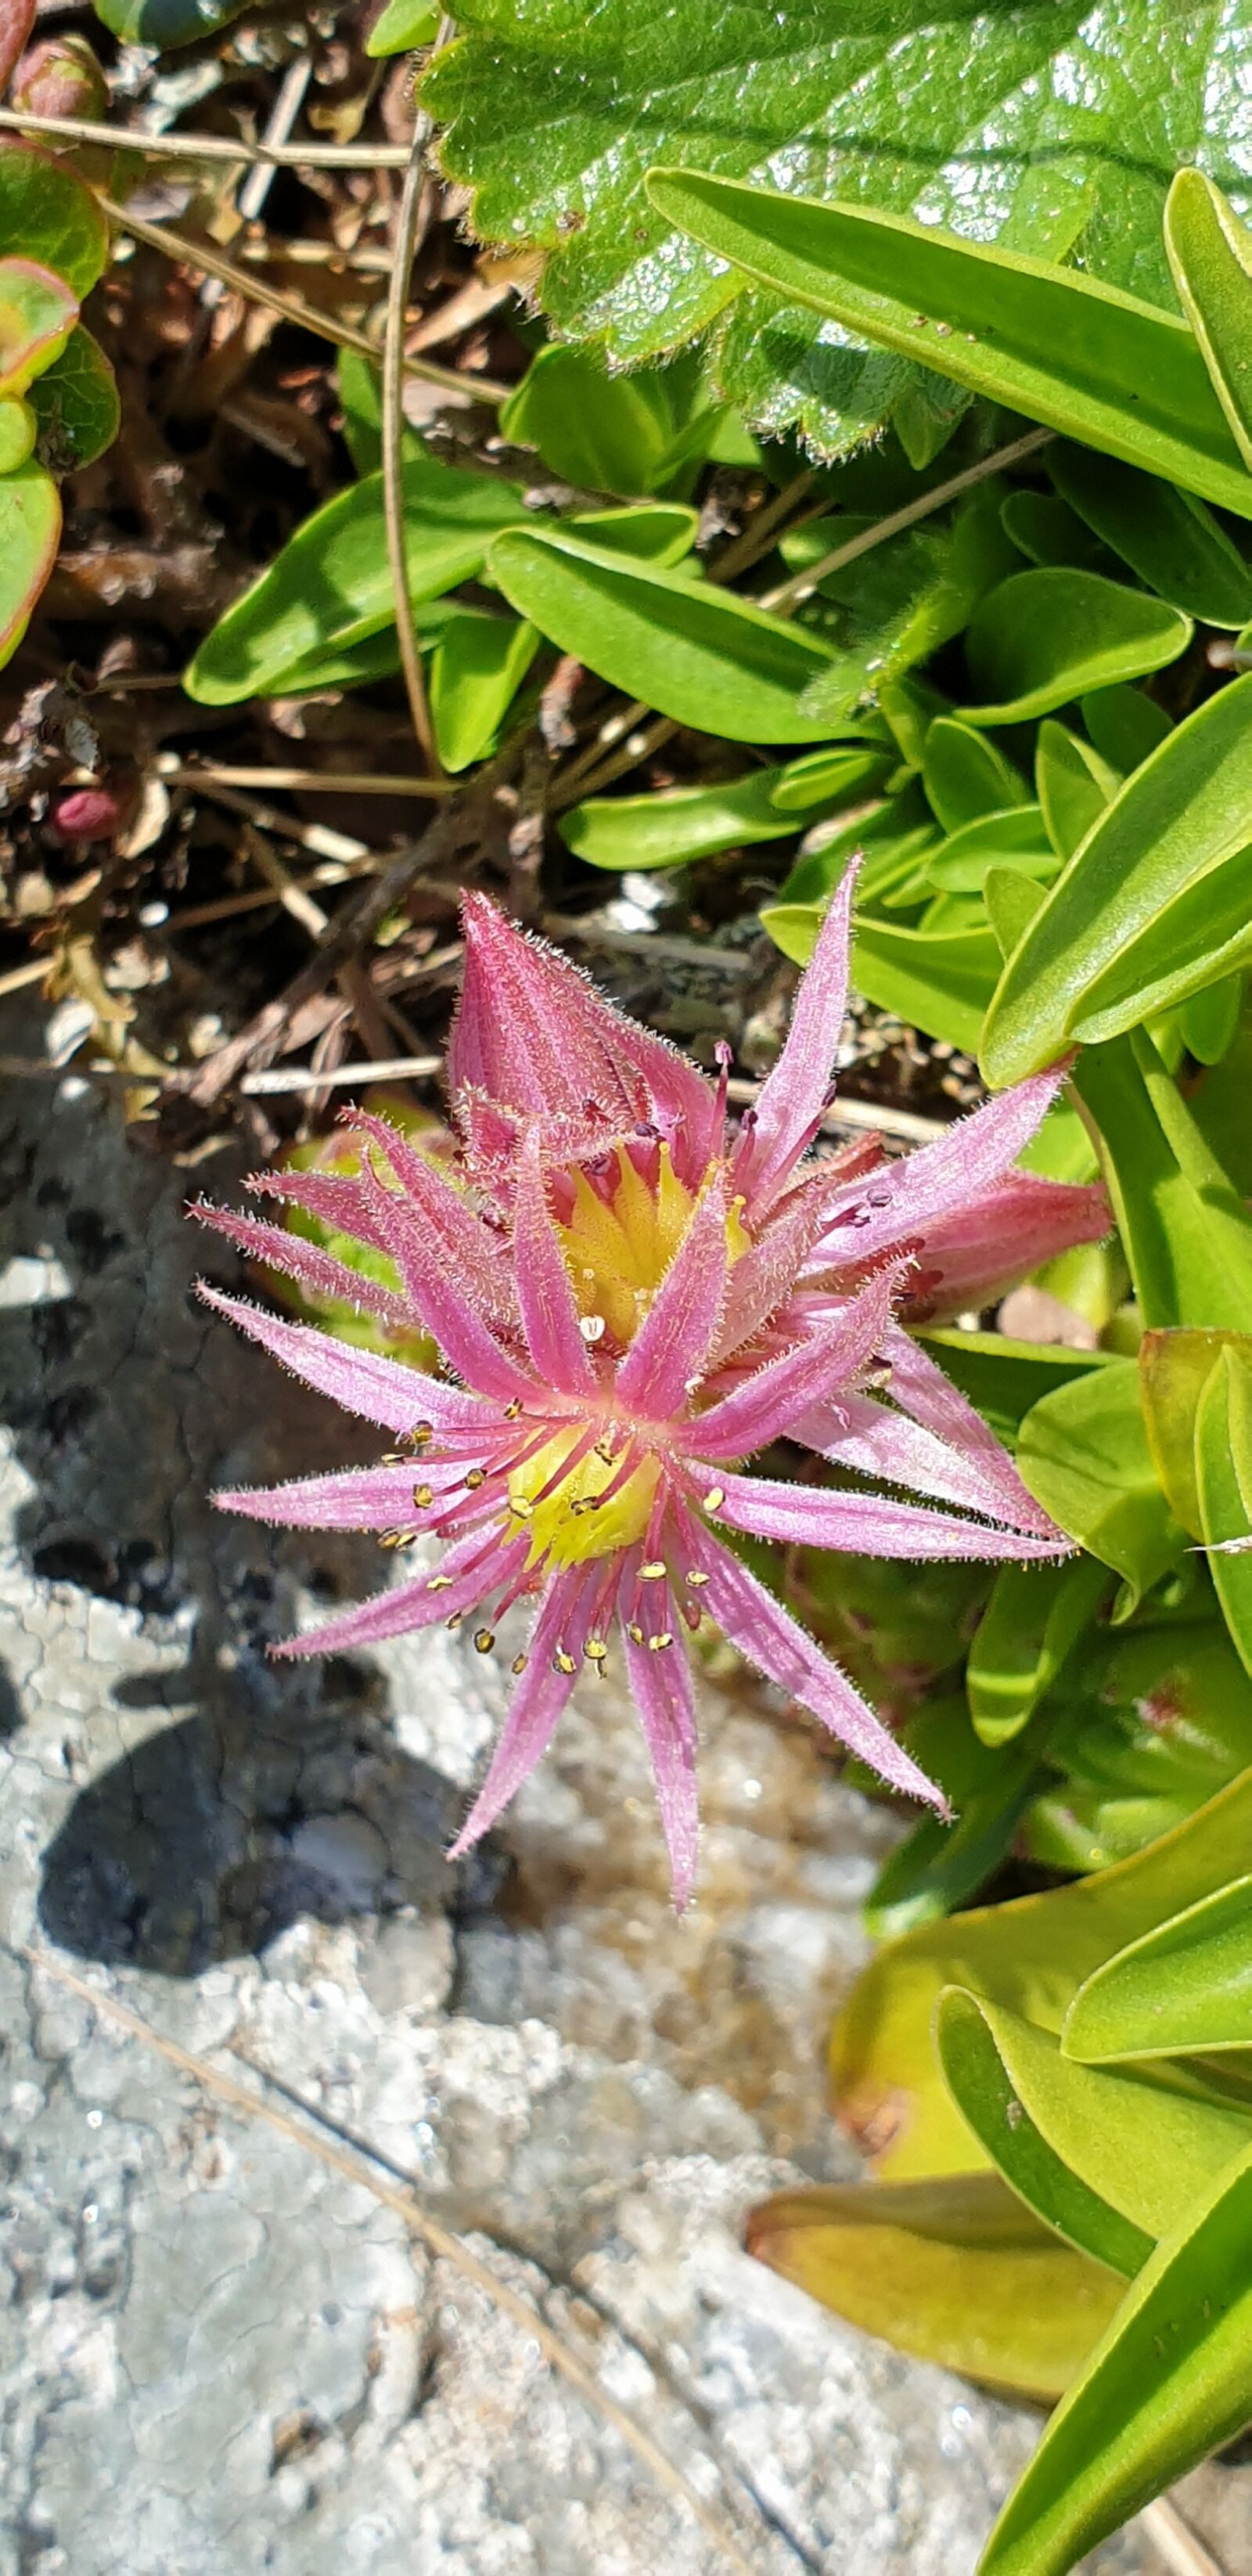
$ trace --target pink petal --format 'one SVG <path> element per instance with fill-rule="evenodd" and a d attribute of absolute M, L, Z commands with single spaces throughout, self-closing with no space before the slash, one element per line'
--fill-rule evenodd
<path fill-rule="evenodd" d="M 730 1268 L 722 1317 L 715 1347 L 715 1362 L 719 1366 L 751 1339 L 791 1294 L 806 1257 L 821 1230 L 824 1211 L 822 1198 L 805 1187 L 767 1224 L 761 1238 Z"/>
<path fill-rule="evenodd" d="M 503 1403 L 532 1401 L 538 1391 L 532 1375 L 502 1350 L 476 1302 L 473 1275 L 459 1263 L 456 1253 L 432 1231 L 421 1236 L 399 1201 L 385 1189 L 372 1172 L 364 1180 L 367 1199 L 417 1313 L 438 1344 L 445 1359 L 475 1391 Z"/>
<path fill-rule="evenodd" d="M 359 1469 L 294 1480 L 274 1487 L 221 1490 L 212 1496 L 217 1507 L 283 1526 L 340 1531 L 376 1531 L 417 1525 L 421 1517 L 412 1500 L 418 1480 L 436 1489 L 438 1480 L 448 1487 L 463 1482 L 464 1469 L 460 1462 L 442 1469 L 426 1468 L 416 1457 L 403 1467 Z"/>
<path fill-rule="evenodd" d="M 946 1559 L 1017 1560 L 1066 1555 L 1072 1544 L 1059 1532 L 1044 1538 L 986 1525 L 887 1498 L 730 1474 L 721 1479 L 718 1521 L 764 1539 L 858 1553 L 918 1560 Z"/>
<path fill-rule="evenodd" d="M 867 1396 L 852 1394 L 818 1407 L 790 1425 L 790 1436 L 835 1463 L 992 1518 L 1037 1530 L 1041 1515 L 1025 1496 L 1025 1510 L 1010 1507 L 1002 1479 L 988 1476 L 980 1465 L 906 1415 Z"/>
<path fill-rule="evenodd" d="M 449 1047 L 449 1076 L 454 1095 L 468 1086 L 505 1106 L 585 1125 L 591 1108 L 619 1132 L 641 1119 L 653 1119 L 687 1145 L 701 1172 L 710 1157 L 715 1094 L 696 1067 L 661 1040 L 615 1011 L 568 959 L 517 929 L 485 896 L 470 893 L 462 906 L 467 956 L 462 998 Z"/>
<path fill-rule="evenodd" d="M 1112 1213 L 1102 1184 L 1065 1184 L 1014 1170 L 946 1217 L 928 1218 L 918 1256 L 921 1273 L 916 1296 L 906 1300 L 908 1310 L 922 1321 L 990 1305 L 1025 1275 L 1074 1245 L 1098 1242 L 1111 1231 Z"/>
<path fill-rule="evenodd" d="M 396 1331 L 413 1330 L 416 1321 L 406 1300 L 377 1282 L 363 1276 L 290 1229 L 200 1202 L 189 1211 L 197 1220 L 220 1233 L 253 1260 L 291 1276 L 309 1295 L 348 1303 L 375 1316 Z"/>
<path fill-rule="evenodd" d="M 684 1443 L 690 1455 L 716 1460 L 740 1459 L 786 1432 L 797 1416 L 820 1404 L 860 1372 L 874 1356 L 890 1318 L 897 1276 L 887 1272 L 851 1301 L 842 1315 L 801 1339 L 693 1421 Z"/>
<path fill-rule="evenodd" d="M 728 1268 L 725 1193 L 720 1169 L 715 1171 L 696 1208 L 687 1231 L 655 1295 L 651 1308 L 618 1369 L 615 1392 L 622 1411 L 660 1422 L 671 1418 L 686 1405 L 689 1382 L 699 1377 L 709 1356 L 718 1329 Z"/>
<path fill-rule="evenodd" d="M 433 1242 L 482 1316 L 515 1331 L 520 1326 L 505 1239 L 485 1222 L 467 1191 L 458 1187 L 449 1174 L 419 1154 L 402 1134 L 383 1119 L 356 1111 L 353 1122 L 379 1146 L 402 1186 L 399 1194 L 385 1188 L 371 1162 L 362 1167 L 362 1189 L 367 1211 L 381 1232 L 385 1227 L 377 1196 L 381 1187 L 388 1204 L 389 1241 L 394 1241 L 397 1224 L 408 1230 L 412 1258 L 421 1264 Z"/>
<path fill-rule="evenodd" d="M 1055 1536 L 1055 1524 L 1026 1488 L 1011 1457 L 979 1413 L 920 1343 L 893 1321 L 884 1338 L 884 1355 L 891 1367 L 891 1391 L 894 1402 L 913 1419 L 975 1463 L 1000 1498 L 997 1517 L 1042 1537 Z"/>
<path fill-rule="evenodd" d="M 464 1827 L 447 1854 L 451 1860 L 462 1856 L 493 1824 L 543 1754 L 574 1687 L 589 1629 L 590 1616 L 602 1569 L 594 1564 L 560 1570 L 548 1583 L 531 1637 L 526 1668 L 514 1693 L 486 1779 Z M 553 1659 L 559 1650 L 576 1668 L 571 1674 L 556 1670 Z"/>
<path fill-rule="evenodd" d="M 814 951 L 799 987 L 786 1043 L 758 1098 L 754 1125 L 736 1155 L 734 1179 L 748 1194 L 748 1221 L 769 1205 L 813 1133 L 826 1104 L 846 1006 L 851 914 L 857 868 L 850 864 L 831 899 Z"/>
<path fill-rule="evenodd" d="M 588 1348 L 580 1331 L 578 1307 L 558 1236 L 547 1206 L 537 1138 L 532 1132 L 524 1142 L 518 1161 L 513 1213 L 513 1236 L 517 1291 L 525 1337 L 536 1373 L 544 1383 L 571 1398 L 593 1394 L 597 1383 Z"/>
<path fill-rule="evenodd" d="M 685 1532 L 693 1563 L 709 1577 L 703 1600 L 729 1640 L 761 1672 L 784 1689 L 896 1789 L 947 1812 L 944 1797 L 885 1728 L 849 1682 L 739 1560 L 729 1554 L 699 1525 L 691 1525 Z"/>
<path fill-rule="evenodd" d="M 498 1415 L 480 1399 L 400 1363 L 342 1343 L 314 1327 L 289 1324 L 247 1302 L 200 1282 L 197 1291 L 207 1305 L 228 1317 L 298 1377 L 354 1414 L 401 1436 L 426 1420 L 438 1430 L 494 1428 Z"/>
<path fill-rule="evenodd" d="M 683 1912 L 693 1892 L 698 1856 L 697 1744 L 692 1676 L 669 1586 L 648 1586 L 648 1605 L 659 1621 L 655 1633 L 671 1633 L 674 1643 L 662 1651 L 652 1650 L 623 1631 L 628 1680 L 651 1756 L 659 1811 L 670 1857 L 673 1901 L 676 1911 Z M 664 1594 L 663 1603 L 652 1599 L 653 1590 Z"/>
<path fill-rule="evenodd" d="M 876 1258 L 905 1239 L 915 1242 L 932 1221 L 961 1223 L 962 1211 L 1008 1171 L 1036 1131 L 1066 1077 L 1067 1066 L 1061 1063 L 1003 1093 L 925 1148 L 880 1167 L 865 1184 L 853 1183 L 837 1191 L 831 1199 L 828 1224 L 814 1247 L 810 1268 L 845 1268 Z"/>
<path fill-rule="evenodd" d="M 524 1562 L 526 1543 L 520 1538 L 488 1552 L 478 1531 L 445 1553 L 439 1567 L 372 1597 L 366 1602 L 272 1648 L 278 1658 L 294 1659 L 375 1644 L 399 1635 L 435 1626 L 475 1606 L 510 1581 Z"/>

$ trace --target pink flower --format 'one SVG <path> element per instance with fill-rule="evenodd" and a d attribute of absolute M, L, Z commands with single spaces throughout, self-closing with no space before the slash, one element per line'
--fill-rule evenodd
<path fill-rule="evenodd" d="M 579 1673 L 620 1646 L 651 1754 L 678 1905 L 691 1895 L 697 1850 L 695 1703 L 683 1635 L 709 1615 L 745 1656 L 898 1789 L 943 1806 L 942 1798 L 846 1679 L 726 1543 L 723 1532 L 896 1557 L 1052 1558 L 1068 1546 L 980 1418 L 896 1319 L 912 1302 L 974 1298 L 980 1267 L 998 1285 L 1055 1251 L 1108 1230 L 1103 1193 L 1024 1179 L 1011 1168 L 1057 1091 L 1059 1070 L 1021 1084 L 908 1160 L 889 1162 L 875 1140 L 813 1156 L 844 1010 L 851 886 L 832 902 L 779 1062 L 736 1132 L 727 1124 L 725 1087 L 611 1008 L 567 961 L 519 932 L 481 895 L 467 898 L 465 990 L 448 1057 L 460 1166 L 439 1168 L 383 1120 L 352 1113 L 364 1146 L 357 1178 L 277 1171 L 254 1183 L 390 1256 L 402 1285 L 382 1288 L 276 1224 L 200 1209 L 245 1250 L 320 1293 L 354 1299 L 388 1326 L 433 1334 L 451 1375 L 430 1376 L 205 1289 L 204 1295 L 303 1379 L 402 1444 L 376 1467 L 216 1497 L 226 1508 L 296 1527 L 375 1531 L 394 1546 L 426 1532 L 446 1542 L 442 1562 L 277 1650 L 290 1655 L 354 1647 L 475 1612 L 484 1652 L 505 1609 L 526 1599 L 537 1613 L 500 1742 L 455 1851 L 462 1852 L 492 1824 L 544 1751 Z M 744 1463 L 783 1434 L 840 1465 L 928 1496 L 941 1506 L 754 1475 Z"/>

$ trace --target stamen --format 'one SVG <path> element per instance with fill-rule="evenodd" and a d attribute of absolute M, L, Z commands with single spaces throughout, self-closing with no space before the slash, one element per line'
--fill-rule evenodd
<path fill-rule="evenodd" d="M 515 1676 L 519 1676 L 526 1668 L 528 1657 L 525 1652 L 521 1652 L 512 1659 L 511 1670 Z"/>
<path fill-rule="evenodd" d="M 410 1547 L 415 1543 L 418 1533 L 401 1529 L 393 1529 L 380 1533 L 379 1544 L 393 1551 L 397 1551 Z"/>
<path fill-rule="evenodd" d="M 573 1676 L 577 1669 L 576 1663 L 563 1648 L 558 1646 L 553 1658 L 553 1669 L 560 1674 L 567 1677 Z"/>
<path fill-rule="evenodd" d="M 654 1652 L 661 1651 L 671 1646 L 673 1642 L 672 1632 L 662 1632 L 650 1636 L 648 1640 L 649 1649 Z"/>
<path fill-rule="evenodd" d="M 614 1462 L 616 1454 L 611 1438 L 607 1435 L 595 1444 L 594 1454 L 605 1464 L 611 1466 Z"/>
<path fill-rule="evenodd" d="M 603 1663 L 608 1653 L 608 1644 L 600 1637 L 591 1637 L 587 1640 L 584 1650 L 586 1658 L 596 1663 Z"/>
<path fill-rule="evenodd" d="M 637 1621 L 630 1621 L 628 1625 L 628 1632 L 632 1640 L 641 1646 L 644 1642 L 644 1631 Z"/>
<path fill-rule="evenodd" d="M 603 1338 L 606 1328 L 605 1318 L 598 1314 L 588 1314 L 579 1319 L 579 1329 L 582 1339 L 589 1345 L 595 1345 Z"/>
<path fill-rule="evenodd" d="M 429 1578 L 426 1587 L 428 1591 L 433 1592 L 452 1587 L 453 1578 L 444 1574 L 435 1574 Z"/>
<path fill-rule="evenodd" d="M 696 1569 L 688 1569 L 684 1579 L 691 1588 L 697 1588 L 707 1585 L 709 1578 L 706 1572 Z"/>
<path fill-rule="evenodd" d="M 487 1654 L 491 1652 L 496 1642 L 494 1632 L 489 1628 L 484 1626 L 475 1631 L 473 1640 L 476 1650 L 481 1654 Z"/>
<path fill-rule="evenodd" d="M 469 1469 L 464 1479 L 465 1486 L 471 1490 L 478 1490 L 486 1482 L 486 1471 L 479 1467 Z"/>
<path fill-rule="evenodd" d="M 523 1407 L 520 1399 L 514 1399 L 505 1407 L 503 1417 L 506 1422 L 515 1422 L 521 1418 Z"/>
<path fill-rule="evenodd" d="M 428 1421 L 419 1421 L 409 1432 L 407 1436 L 411 1445 L 418 1447 L 426 1445 L 434 1436 L 433 1425 Z"/>
<path fill-rule="evenodd" d="M 716 1513 L 722 1506 L 725 1499 L 724 1489 L 714 1486 L 707 1491 L 702 1498 L 705 1511 Z"/>
<path fill-rule="evenodd" d="M 533 1510 L 532 1502 L 524 1497 L 510 1498 L 508 1507 L 511 1514 L 521 1521 L 526 1521 L 531 1518 Z"/>
<path fill-rule="evenodd" d="M 445 1624 L 447 1629 L 451 1631 L 459 1628 L 463 1622 L 464 1616 L 464 1610 L 457 1610 L 449 1616 Z"/>
<path fill-rule="evenodd" d="M 639 1570 L 641 1579 L 648 1580 L 664 1579 L 667 1572 L 666 1564 L 660 1560 L 643 1563 Z"/>
<path fill-rule="evenodd" d="M 414 1488 L 413 1501 L 415 1508 L 420 1510 L 429 1507 L 433 1501 L 433 1488 L 428 1484 L 424 1483 Z"/>

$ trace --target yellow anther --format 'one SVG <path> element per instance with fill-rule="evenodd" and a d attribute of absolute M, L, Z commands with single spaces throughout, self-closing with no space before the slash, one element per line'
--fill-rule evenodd
<path fill-rule="evenodd" d="M 672 1632 L 662 1632 L 650 1636 L 648 1640 L 649 1649 L 654 1652 L 659 1652 L 671 1646 L 673 1642 Z"/>
<path fill-rule="evenodd" d="M 558 1647 L 553 1657 L 553 1670 L 565 1676 L 573 1676 L 577 1669 L 575 1662 L 563 1648 Z"/>
<path fill-rule="evenodd" d="M 704 1508 L 710 1512 L 717 1512 L 723 1505 L 725 1498 L 724 1489 L 714 1486 L 707 1491 L 703 1498 Z"/>
<path fill-rule="evenodd" d="M 647 1580 L 663 1579 L 667 1572 L 666 1564 L 662 1561 L 650 1561 L 641 1566 L 640 1570 L 641 1578 Z"/>
<path fill-rule="evenodd" d="M 525 1669 L 528 1659 L 526 1652 L 520 1652 L 512 1661 L 511 1670 L 514 1675 L 520 1675 Z"/>
<path fill-rule="evenodd" d="M 425 1483 L 415 1487 L 413 1495 L 413 1502 L 416 1509 L 425 1509 L 433 1502 L 433 1490 L 430 1485 Z"/>
<path fill-rule="evenodd" d="M 478 1490 L 486 1480 L 486 1474 L 483 1469 L 476 1467 L 470 1469 L 467 1473 L 464 1480 L 466 1486 L 471 1490 Z"/>
<path fill-rule="evenodd" d="M 452 1578 L 444 1574 L 436 1574 L 429 1578 L 426 1588 L 430 1593 L 452 1587 Z"/>
<path fill-rule="evenodd" d="M 504 1411 L 504 1419 L 509 1422 L 514 1422 L 521 1418 L 523 1407 L 520 1399 L 514 1399 L 506 1407 Z"/>
<path fill-rule="evenodd" d="M 490 1628 L 484 1626 L 475 1631 L 473 1640 L 476 1650 L 481 1654 L 486 1654 L 491 1652 L 495 1644 L 495 1634 Z"/>
<path fill-rule="evenodd" d="M 628 1633 L 634 1642 L 641 1645 L 644 1643 L 644 1631 L 638 1623 L 633 1621 L 628 1624 Z"/>
<path fill-rule="evenodd" d="M 691 1588 L 698 1588 L 707 1585 L 709 1578 L 706 1573 L 698 1569 L 691 1569 L 686 1572 L 685 1581 Z"/>
<path fill-rule="evenodd" d="M 589 1638 L 584 1649 L 587 1659 L 597 1663 L 602 1663 L 608 1654 L 608 1644 L 601 1638 Z"/>

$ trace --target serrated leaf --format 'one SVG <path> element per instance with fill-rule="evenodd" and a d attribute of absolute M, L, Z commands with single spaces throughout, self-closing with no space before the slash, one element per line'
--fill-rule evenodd
<path fill-rule="evenodd" d="M 1245 1875 L 1159 1926 L 1106 1962 L 1079 1990 L 1067 2014 L 1062 2037 L 1067 2056 L 1088 2066 L 1177 2054 L 1200 2055 L 1252 2048 L 1252 1877 Z"/>
<path fill-rule="evenodd" d="M 917 213 L 1050 258 L 1063 256 L 1081 231 L 1085 262 L 1120 285 L 1168 301 L 1159 225 L 1164 190 L 1180 160 L 1222 166 L 1249 35 L 1246 0 L 1217 20 L 1171 17 L 1165 0 L 1129 0 L 1113 14 L 1026 4 L 1008 12 L 920 5 L 902 16 L 861 0 L 834 11 L 821 0 L 776 10 L 706 11 L 670 0 L 611 0 L 590 14 L 571 0 L 468 0 L 457 16 L 462 38 L 427 76 L 423 94 L 437 120 L 452 127 L 440 145 L 444 169 L 475 192 L 474 223 L 484 238 L 545 249 L 544 305 L 567 337 L 606 338 L 618 357 L 634 361 L 675 345 L 722 312 L 735 287 L 650 208 L 641 183 L 649 162 L 688 160 L 702 168 Z M 872 435 L 894 403 L 896 385 L 863 383 L 802 311 L 758 297 L 742 325 L 734 313 L 720 365 L 725 390 L 776 431 L 796 422 L 827 453 Z"/>
<path fill-rule="evenodd" d="M 1108 2270 L 1065 2247 L 991 2173 L 970 2173 L 913 2183 L 830 2186 L 784 2192 L 755 2209 L 748 2224 L 748 2251 L 850 2322 L 917 2356 L 996 2387 L 1050 2400 L 1069 2384 L 1116 2305 L 1121 2284 Z"/>
<path fill-rule="evenodd" d="M 79 469 L 107 450 L 117 436 L 120 423 L 120 405 L 114 369 L 92 334 L 80 325 L 74 329 L 62 353 L 31 387 L 29 399 L 38 422 L 40 458 L 57 474 Z"/>
<path fill-rule="evenodd" d="M 106 263 L 110 236 L 96 196 L 65 162 L 27 142 L 0 137 L 0 243 L 19 248 L 23 256 L 51 270 L 81 302 L 96 283 Z"/>
<path fill-rule="evenodd" d="M 955 1915 L 945 1922 L 923 1925 L 882 1950 L 863 1974 L 834 2028 L 831 2061 L 836 2107 L 842 2120 L 893 2179 L 967 2172 L 986 2157 L 948 2095 L 933 2047 L 932 2024 L 937 1996 L 945 1985 L 960 1984 L 1057 2033 L 1075 1993 L 1096 1968 L 1139 1936 L 1244 1872 L 1252 1829 L 1252 1772 L 1245 1772 L 1173 1831 L 1128 1861 L 1060 1888 Z"/>
<path fill-rule="evenodd" d="M 960 711 L 967 723 L 996 727 L 1044 716 L 1082 693 L 1150 673 L 1177 659 L 1191 638 L 1191 621 L 1160 600 L 1091 572 L 1071 568 L 1037 567 L 1012 575 L 978 603 L 966 632 L 965 651 L 970 687 L 983 701 Z"/>
<path fill-rule="evenodd" d="M 1154 2495 L 1239 2431 L 1252 2411 L 1252 2158 L 1250 2154 L 1217 2179 L 1145 2264 L 1080 2379 L 1051 2420 L 1037 2451 L 995 2526 L 980 2566 L 980 2576 L 1060 2576 Z"/>
<path fill-rule="evenodd" d="M 728 267 L 723 292 L 737 270 L 884 348 L 919 357 L 969 390 L 1250 517 L 1252 483 L 1191 331 L 1175 316 L 1084 273 L 964 239 L 956 233 L 843 201 L 824 203 L 671 169 L 650 172 L 647 191 L 657 210 Z"/>
<path fill-rule="evenodd" d="M 61 506 L 55 483 L 33 458 L 0 480 L 0 668 L 11 659 L 26 631 L 32 612 L 54 564 L 61 531 Z"/>
<path fill-rule="evenodd" d="M 308 685 L 307 665 L 341 657 L 394 623 L 380 472 L 339 494 L 305 521 L 257 580 L 235 601 L 199 647 L 184 677 L 188 693 L 202 703 L 225 704 Z M 521 491 L 508 483 L 461 471 L 424 458 L 404 466 L 405 534 L 411 593 L 415 602 L 431 598 L 480 571 L 492 536 L 524 515 Z"/>
<path fill-rule="evenodd" d="M 1043 1068 L 1077 1039 L 1089 1044 L 1115 1036 L 1225 975 L 1252 947 L 1252 673 L 1210 697 L 1135 771 L 1070 861 L 1004 972 L 984 1033 L 983 1073 L 995 1088 Z"/>
<path fill-rule="evenodd" d="M 561 649 L 610 682 L 681 723 L 745 742 L 817 741 L 836 728 L 800 712 L 805 686 L 830 666 L 830 652 L 791 625 L 735 594 L 674 570 L 630 561 L 574 536 L 566 525 L 547 529 L 514 529 L 494 540 L 487 559 L 490 575 L 514 608 Z"/>

